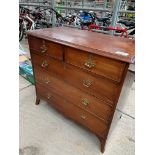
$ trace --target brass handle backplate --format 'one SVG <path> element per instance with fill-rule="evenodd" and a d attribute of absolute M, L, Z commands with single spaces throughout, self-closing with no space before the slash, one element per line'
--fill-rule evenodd
<path fill-rule="evenodd" d="M 92 85 L 92 81 L 88 80 L 83 80 L 83 86 L 87 87 L 87 88 L 91 86 Z"/>
<path fill-rule="evenodd" d="M 47 50 L 47 48 L 41 47 L 41 53 L 45 53 Z"/>
<path fill-rule="evenodd" d="M 48 63 L 45 59 L 45 61 L 43 61 L 41 65 L 43 68 L 47 68 L 48 67 Z"/>
<path fill-rule="evenodd" d="M 49 84 L 51 82 L 48 80 L 44 82 L 47 84 Z"/>
<path fill-rule="evenodd" d="M 89 99 L 84 98 L 83 100 L 82 98 L 82 104 L 86 106 L 87 106 L 91 103 L 87 100 Z"/>
<path fill-rule="evenodd" d="M 52 96 L 49 94 L 47 96 L 48 101 L 50 99 L 51 99 Z"/>
<path fill-rule="evenodd" d="M 95 65 L 93 62 L 88 61 L 88 63 L 87 61 L 84 65 L 90 69 L 96 66 Z"/>
<path fill-rule="evenodd" d="M 87 116 L 83 115 L 81 115 L 80 118 L 84 120 L 86 120 Z"/>
<path fill-rule="evenodd" d="M 92 62 L 93 55 L 91 54 L 89 54 L 88 57 L 87 63 L 86 61 L 84 65 L 90 69 L 94 67 L 95 67 L 95 63 Z"/>
<path fill-rule="evenodd" d="M 45 41 L 43 41 L 43 45 L 40 47 L 41 51 L 41 53 L 45 53 L 47 50 L 47 48 L 45 44 Z"/>
<path fill-rule="evenodd" d="M 48 77 L 40 77 L 41 82 L 46 83 L 44 84 L 49 84 L 51 82 Z"/>

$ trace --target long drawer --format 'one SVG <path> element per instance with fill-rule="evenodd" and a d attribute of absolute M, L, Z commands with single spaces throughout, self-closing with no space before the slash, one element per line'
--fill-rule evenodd
<path fill-rule="evenodd" d="M 71 103 L 61 97 L 52 91 L 50 90 L 45 86 L 41 84 L 37 83 L 36 82 L 37 96 L 39 96 L 43 99 L 49 102 L 50 103 L 57 109 L 63 113 L 68 117 L 89 129 L 98 135 L 100 135 L 102 137 L 106 136 L 107 130 L 108 130 L 108 126 L 103 122 L 99 119 L 96 118 L 92 115 Z"/>
<path fill-rule="evenodd" d="M 87 72 L 83 70 L 68 64 L 66 64 L 60 61 L 53 59 L 48 58 L 50 57 L 42 56 L 31 53 L 32 58 L 34 65 L 35 65 L 39 66 L 45 70 L 47 70 L 50 74 L 62 79 L 63 79 L 72 85 L 97 97 L 98 98 L 105 100 L 111 104 L 112 106 L 114 102 L 117 97 L 116 95 L 119 88 L 119 84 L 117 84 L 114 82 L 112 82 L 105 78 L 103 78 L 90 74 Z"/>
<path fill-rule="evenodd" d="M 112 107 L 107 104 L 107 103 L 92 96 L 70 85 L 63 81 L 52 76 L 45 71 L 42 70 L 36 67 L 35 68 L 34 70 L 35 74 L 35 78 L 38 82 L 43 84 L 47 87 L 52 91 L 56 92 L 59 95 L 66 99 L 70 102 L 78 106 L 91 113 L 99 118 L 103 120 L 108 124 L 111 119 L 112 111 Z"/>
<path fill-rule="evenodd" d="M 67 82 L 76 87 L 93 95 L 100 99 L 106 100 L 109 103 L 113 105 L 114 102 L 117 97 L 116 95 L 119 88 L 119 84 L 112 82 L 105 78 L 101 78 L 101 77 L 90 74 L 87 72 L 83 70 L 68 64 L 64 64 L 65 66 L 65 73 L 64 77 Z"/>
<path fill-rule="evenodd" d="M 80 51 L 80 50 L 68 47 L 66 50 L 65 55 L 65 62 L 69 63 L 70 64 L 74 65 L 87 70 L 91 72 L 105 77 L 109 79 L 113 80 L 117 82 L 120 82 L 122 78 L 122 77 L 125 67 L 126 64 L 120 61 L 119 61 L 104 57 L 93 54 L 91 54 L 87 52 Z"/>

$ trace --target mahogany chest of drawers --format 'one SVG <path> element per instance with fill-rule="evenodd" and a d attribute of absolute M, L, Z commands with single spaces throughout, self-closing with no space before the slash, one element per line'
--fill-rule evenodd
<path fill-rule="evenodd" d="M 114 113 L 128 68 L 130 63 L 134 62 L 134 40 L 125 39 L 92 32 L 85 31 L 62 27 L 64 28 L 55 28 L 30 31 L 28 33 L 28 39 L 32 62 L 35 79 L 36 93 L 36 104 L 39 104 L 41 98 L 46 101 L 67 117 L 90 130 L 99 138 L 101 145 L 101 152 L 104 152 L 104 148 Z"/>

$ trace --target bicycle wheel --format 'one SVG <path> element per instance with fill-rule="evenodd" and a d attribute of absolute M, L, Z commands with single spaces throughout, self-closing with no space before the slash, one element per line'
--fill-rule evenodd
<path fill-rule="evenodd" d="M 49 28 L 50 26 L 48 23 L 44 22 L 37 22 L 36 25 L 36 29 L 40 29 Z"/>
<path fill-rule="evenodd" d="M 23 24 L 21 23 L 19 23 L 19 41 L 21 41 L 22 40 L 24 35 L 24 31 Z"/>
<path fill-rule="evenodd" d="M 135 29 L 128 34 L 130 35 L 135 35 Z"/>

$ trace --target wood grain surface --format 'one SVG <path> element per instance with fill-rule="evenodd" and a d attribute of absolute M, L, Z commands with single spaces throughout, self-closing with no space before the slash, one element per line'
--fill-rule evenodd
<path fill-rule="evenodd" d="M 83 50 L 100 55 L 127 62 L 132 63 L 134 62 L 135 58 L 135 41 L 130 39 L 122 38 L 114 36 L 111 36 L 103 34 L 74 29 L 72 28 L 60 27 L 58 28 L 49 28 L 41 30 L 42 31 L 38 30 L 28 31 L 28 35 L 34 36 L 40 38 L 42 38 L 46 40 L 52 41 L 56 43 L 62 44 L 70 47 L 74 47 L 74 48 Z M 127 56 L 123 56 L 119 54 L 116 54 L 116 52 L 124 52 L 128 54 Z"/>

